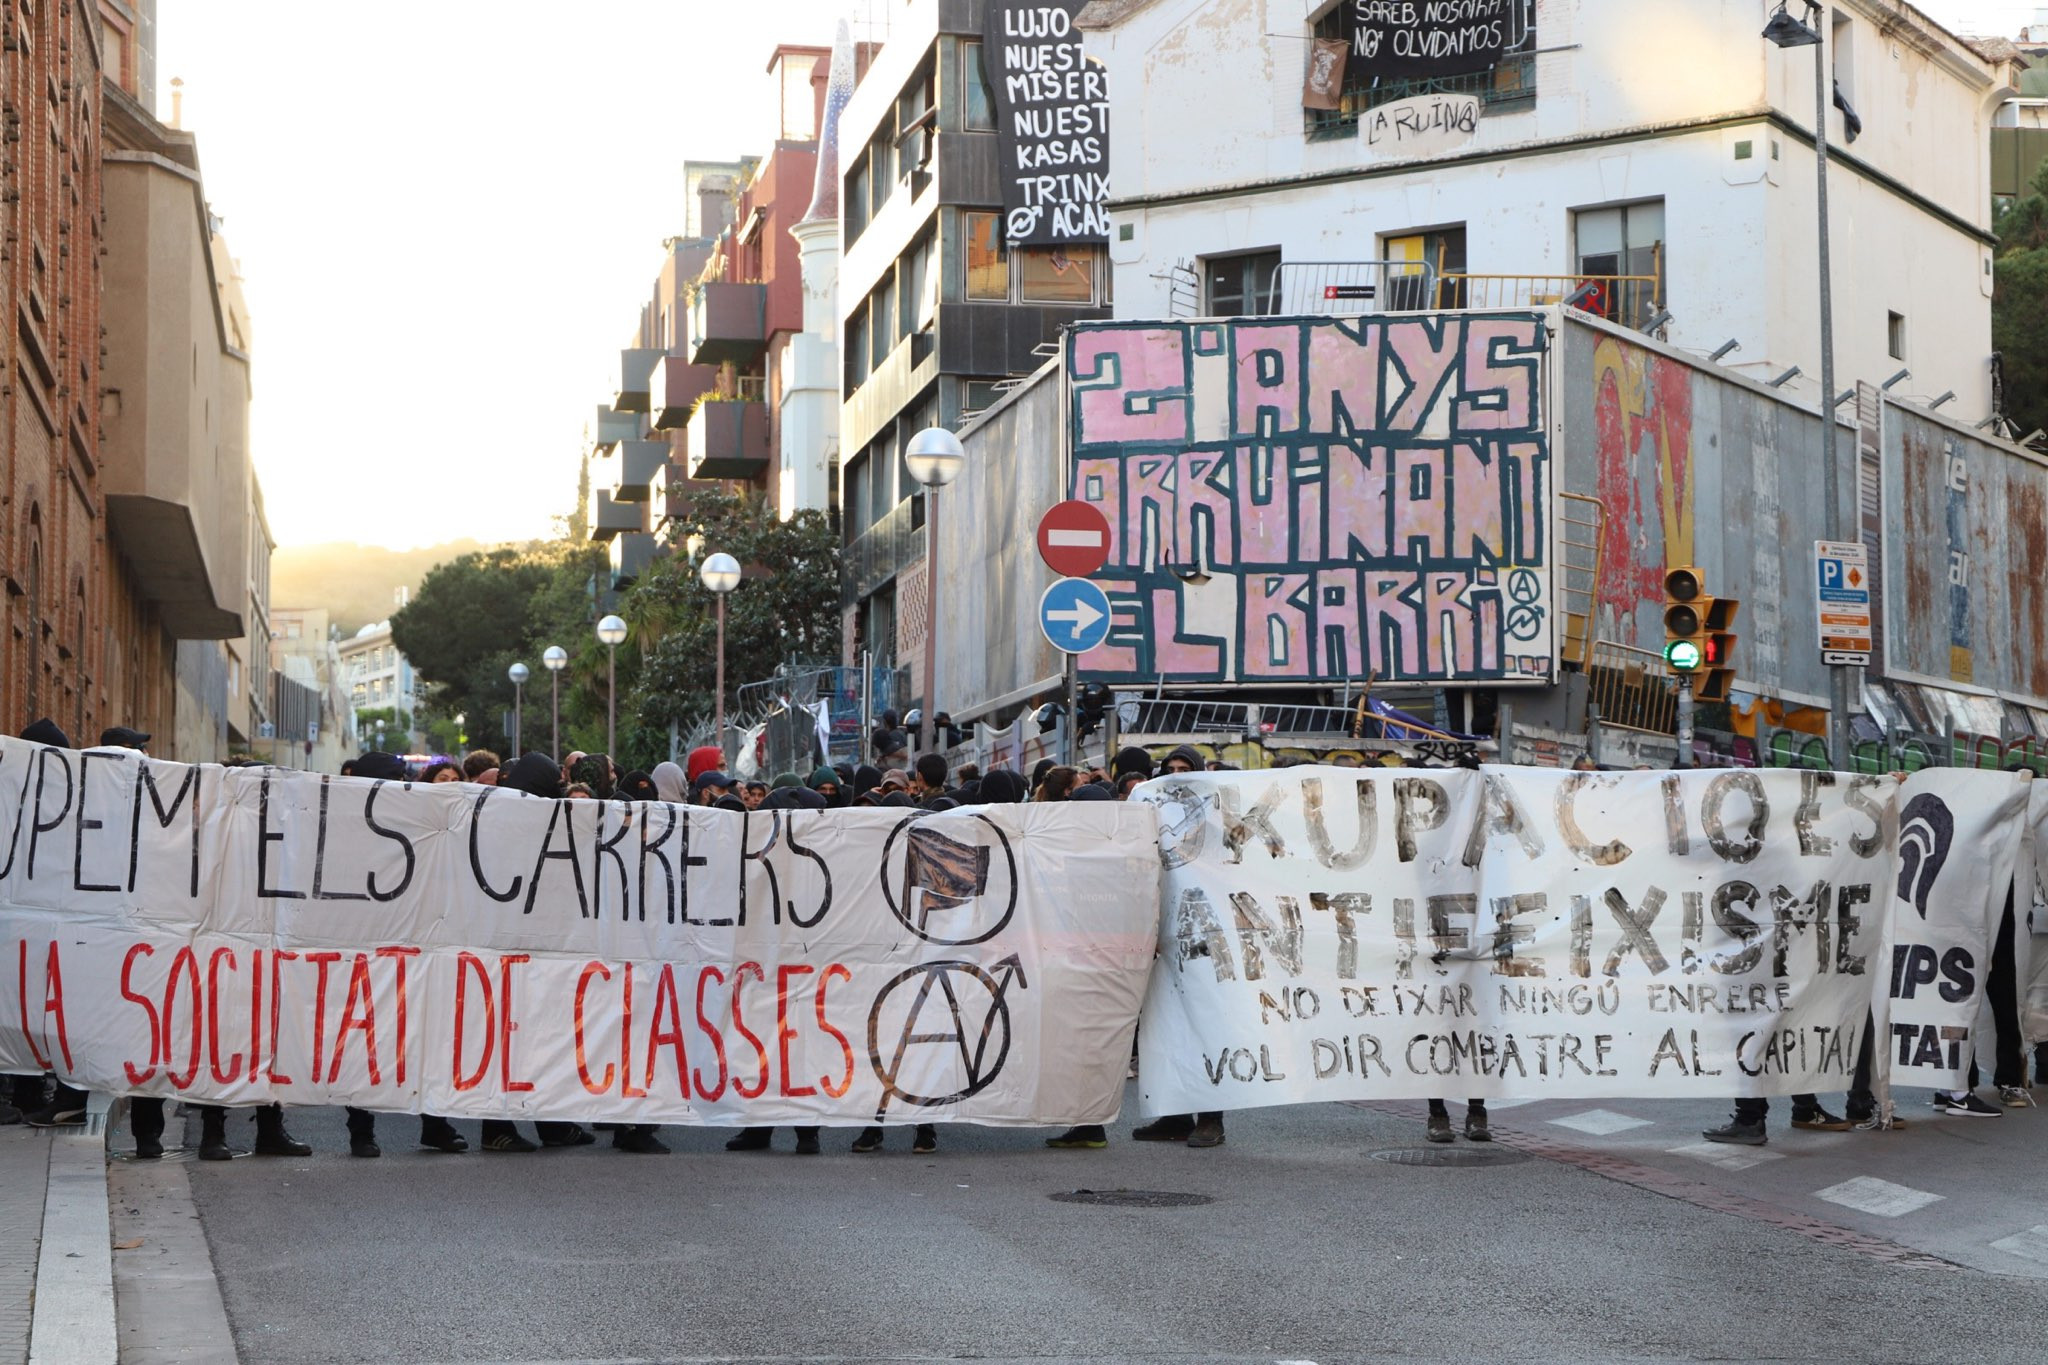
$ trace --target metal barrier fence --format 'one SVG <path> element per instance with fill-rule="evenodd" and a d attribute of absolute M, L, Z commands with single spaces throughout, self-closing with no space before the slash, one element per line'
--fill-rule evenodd
<path fill-rule="evenodd" d="M 1402 260 L 1283 262 L 1278 268 L 1274 294 L 1278 314 L 1352 316 L 1381 312 L 1425 310 L 1440 306 L 1437 273 L 1428 261 Z"/>
<path fill-rule="evenodd" d="M 1446 273 L 1440 277 L 1438 307 L 1480 309 L 1531 308 L 1567 302 L 1584 311 L 1639 330 L 1658 314 L 1659 275 L 1502 274 Z"/>
<path fill-rule="evenodd" d="M 1590 646 L 1588 674 L 1590 686 L 1589 703 L 1597 709 L 1599 723 L 1667 735 L 1676 734 L 1676 694 L 1668 665 L 1660 654 L 1596 639 Z"/>
<path fill-rule="evenodd" d="M 1601 569 L 1606 516 L 1605 504 L 1594 496 L 1560 492 L 1557 573 L 1558 606 L 1564 628 L 1558 644 L 1560 660 L 1567 665 L 1585 667 L 1590 652 Z"/>

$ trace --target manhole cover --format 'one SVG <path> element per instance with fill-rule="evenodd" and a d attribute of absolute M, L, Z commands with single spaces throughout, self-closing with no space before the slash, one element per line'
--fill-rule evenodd
<path fill-rule="evenodd" d="M 1431 1146 L 1385 1149 L 1369 1153 L 1372 1159 L 1389 1163 L 1416 1166 L 1467 1167 L 1499 1166 L 1528 1162 L 1531 1158 L 1528 1153 L 1495 1146 Z"/>
<path fill-rule="evenodd" d="M 1200 1206 L 1214 1202 L 1210 1196 L 1184 1192 L 1119 1189 L 1115 1190 L 1078 1189 L 1053 1193 L 1050 1197 L 1054 1201 L 1081 1204 L 1152 1208 Z"/>

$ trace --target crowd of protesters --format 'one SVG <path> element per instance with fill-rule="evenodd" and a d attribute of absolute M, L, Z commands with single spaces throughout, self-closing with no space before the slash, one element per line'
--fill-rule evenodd
<path fill-rule="evenodd" d="M 1233 768 L 1183 744 L 1159 759 L 1137 745 L 1120 748 L 1107 768 L 1038 760 L 1028 776 L 1006 768 L 950 767 L 943 755 L 927 752 L 910 761 L 908 732 L 894 712 L 885 712 L 867 741 L 874 763 L 819 764 L 808 775 L 787 770 L 766 781 L 734 777 L 718 747 L 691 749 L 685 761 L 623 772 L 608 754 L 574 751 L 560 759 L 532 750 L 508 762 L 489 750 L 430 760 L 415 770 L 397 755 L 374 750 L 342 763 L 340 775 L 385 780 L 496 786 L 539 797 L 700 805 L 726 811 L 898 808 L 938 812 L 960 807 L 1059 801 L 1124 801 L 1138 785 L 1158 775 Z M 13 1077 L 12 1104 L 0 1098 L 0 1123 L 53 1127 L 83 1123 L 87 1096 L 54 1076 Z M 539 1121 L 531 1141 L 510 1120 L 483 1120 L 479 1139 L 485 1152 L 514 1153 L 593 1144 L 597 1136 L 577 1122 Z M 1222 1112 L 1163 1116 L 1132 1131 L 1133 1140 L 1212 1148 L 1225 1142 Z M 1865 1055 L 1846 1120 L 1830 1115 L 1811 1094 L 1793 1097 L 1793 1126 L 1831 1130 L 1898 1125 L 1872 1117 Z M 313 1149 L 286 1130 L 281 1107 L 273 1103 L 253 1111 L 255 1155 L 306 1156 Z M 130 1104 L 130 1125 L 138 1157 L 161 1157 L 166 1112 L 161 1098 L 137 1097 Z M 1704 1134 L 1710 1141 L 1762 1144 L 1767 1106 L 1763 1100 L 1739 1100 L 1731 1124 Z M 189 1105 L 203 1121 L 199 1160 L 227 1160 L 238 1154 L 229 1142 L 221 1106 Z M 618 1151 L 639 1154 L 667 1154 L 654 1124 L 599 1124 Z M 1996 1080 L 2003 1105 L 2031 1105 L 2015 1043 L 2000 1052 Z M 445 1116 L 421 1115 L 419 1145 L 449 1154 L 468 1151 L 468 1142 Z M 344 1111 L 352 1156 L 380 1157 L 375 1113 L 352 1107 Z M 1109 1144 L 1102 1125 L 1077 1125 L 1045 1141 L 1056 1149 L 1101 1149 Z M 2001 1112 L 1967 1092 L 1937 1092 L 1935 1107 L 1980 1116 Z M 97 746 L 147 751 L 151 735 L 124 726 L 104 730 Z M 773 1129 L 750 1126 L 724 1144 L 730 1152 L 758 1152 L 771 1148 Z M 1430 1101 L 1426 1136 L 1435 1143 L 1455 1140 L 1448 1111 L 1441 1099 Z M 1470 1142 L 1491 1140 L 1484 1101 L 1469 1100 L 1462 1133 Z M 47 718 L 25 728 L 21 738 L 68 749 L 72 741 Z M 868 1154 L 884 1147 L 884 1129 L 867 1126 L 852 1141 L 849 1151 Z M 923 1155 L 938 1150 L 937 1127 L 921 1123 L 913 1128 L 912 1151 Z M 819 1127 L 794 1128 L 797 1154 L 820 1152 Z M 2008 901 L 2000 946 L 2009 953 L 2013 909 Z M 1467 754 L 1453 766 L 1478 767 L 1477 755 Z M 2048 1044 L 2036 1067 L 2048 1076 Z M 1335 757 L 1337 766 L 1355 766 L 1348 756 Z"/>

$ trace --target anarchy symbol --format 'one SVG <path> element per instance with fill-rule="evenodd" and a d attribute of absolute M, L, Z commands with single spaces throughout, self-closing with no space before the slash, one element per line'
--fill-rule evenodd
<path fill-rule="evenodd" d="M 980 1092 L 995 1080 L 1005 1064 L 1011 1042 L 1011 1019 L 1006 994 L 1012 982 L 1028 990 L 1020 959 L 1013 953 L 995 964 L 994 975 L 972 962 L 954 960 L 922 964 L 903 971 L 881 988 L 871 1009 L 868 1027 L 869 1060 L 885 1091 L 876 1112 L 876 1123 L 883 1122 L 891 1099 L 919 1108 L 956 1104 Z M 933 1046 L 947 1048 L 959 1064 L 964 1083 L 954 1093 L 938 1096 L 926 1096 L 905 1089 L 899 1081 L 910 1049 Z M 917 990 L 904 1016 L 890 1060 L 883 1062 L 880 1033 L 885 1004 L 894 992 L 916 979 Z M 967 990 L 979 985 L 988 1001 L 977 1030 L 969 1028 L 954 975 L 965 976 Z M 927 1032 L 920 1029 L 923 1013 L 935 994 L 943 999 L 951 1031 Z M 996 1044 L 992 1059 L 989 1054 L 992 1040 Z"/>

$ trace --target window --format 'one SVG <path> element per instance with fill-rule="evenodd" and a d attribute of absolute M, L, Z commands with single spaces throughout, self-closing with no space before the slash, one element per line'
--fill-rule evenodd
<path fill-rule="evenodd" d="M 857 159 L 851 170 L 847 173 L 843 199 L 846 239 L 849 244 L 858 238 L 867 223 L 869 165 L 865 156 Z"/>
<path fill-rule="evenodd" d="M 965 41 L 962 46 L 964 101 L 964 128 L 971 131 L 993 131 L 996 127 L 995 107 L 985 68 L 982 43 Z"/>
<path fill-rule="evenodd" d="M 1466 270 L 1466 232 L 1463 223 L 1452 227 L 1385 237 L 1380 255 L 1388 262 L 1413 263 L 1409 266 L 1388 264 L 1385 308 L 1401 311 L 1464 307 L 1464 284 L 1461 278 Z M 1432 297 L 1428 285 L 1431 278 L 1439 282 Z"/>
<path fill-rule="evenodd" d="M 1470 73 L 1404 80 L 1379 77 L 1356 57 L 1353 18 L 1358 9 L 1348 0 L 1330 5 L 1312 27 L 1312 38 L 1342 41 L 1348 53 L 1336 109 L 1304 108 L 1305 135 L 1312 140 L 1356 137 L 1361 112 L 1401 99 L 1432 94 L 1464 94 L 1478 96 L 1482 116 L 1533 111 L 1537 94 L 1536 0 L 1500 0 L 1493 8 L 1505 30 L 1505 51 L 1493 67 Z M 1314 42 L 1302 42 L 1304 83 L 1318 47 Z"/>
<path fill-rule="evenodd" d="M 1204 258 L 1204 315 L 1218 317 L 1267 315 L 1277 312 L 1280 258 L 1278 250 L 1238 255 Z"/>
<path fill-rule="evenodd" d="M 886 275 L 870 296 L 868 309 L 871 344 L 871 369 L 879 369 L 894 347 L 898 339 L 893 318 L 894 283 L 892 275 Z"/>
<path fill-rule="evenodd" d="M 899 291 L 897 305 L 898 337 L 909 336 L 929 325 L 935 300 L 931 296 L 930 285 L 931 281 L 930 262 L 934 239 L 932 231 L 922 234 L 902 259 L 897 271 Z"/>
<path fill-rule="evenodd" d="M 936 119 L 933 61 L 929 58 L 899 95 L 896 112 L 898 128 L 897 141 L 900 172 L 907 177 L 926 167 L 932 149 L 931 136 Z M 913 194 L 920 187 L 913 185 Z"/>
<path fill-rule="evenodd" d="M 868 157 L 870 171 L 868 221 L 879 216 L 895 188 L 897 168 L 896 130 L 885 120 L 884 127 L 870 143 Z"/>
<path fill-rule="evenodd" d="M 997 213 L 977 212 L 964 214 L 965 232 L 967 237 L 965 297 L 972 300 L 1008 301 L 1010 295 L 1008 250 L 1001 236 L 1000 217 Z"/>
<path fill-rule="evenodd" d="M 1665 300 L 1664 203 L 1661 199 L 1614 207 L 1575 211 L 1577 276 L 1598 282 L 1599 293 L 1581 302 L 1586 310 L 1635 327 L 1648 320 Z"/>
<path fill-rule="evenodd" d="M 870 336 L 867 310 L 864 305 L 848 319 L 845 354 L 847 371 L 847 388 L 850 393 L 864 382 L 870 371 Z"/>
<path fill-rule="evenodd" d="M 1898 312 L 1888 312 L 1887 317 L 1888 339 L 1888 352 L 1891 358 L 1902 361 L 1906 360 L 1906 318 Z"/>
<path fill-rule="evenodd" d="M 1095 295 L 1094 280 L 1102 260 L 1092 249 L 1072 253 L 1066 247 L 1025 247 L 1016 252 L 1021 301 L 1078 304 L 1093 303 Z"/>

